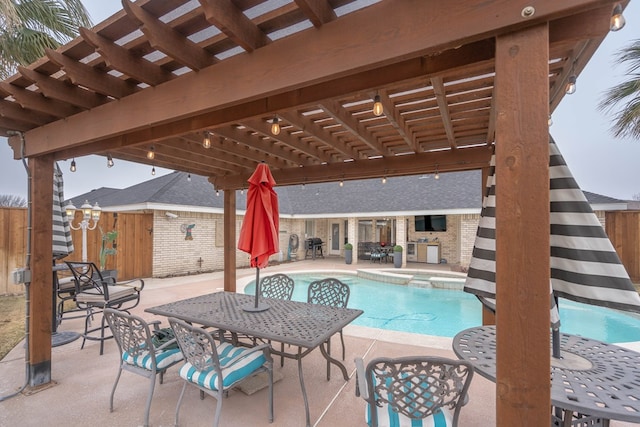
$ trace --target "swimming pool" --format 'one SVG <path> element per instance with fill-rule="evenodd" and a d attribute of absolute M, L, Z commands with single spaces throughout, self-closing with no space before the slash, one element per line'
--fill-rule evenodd
<path fill-rule="evenodd" d="M 346 274 L 305 273 L 303 274 L 289 274 L 296 282 L 293 299 L 297 301 L 306 301 L 308 284 L 312 281 L 327 277 L 334 277 L 350 285 L 351 291 L 349 307 L 362 309 L 365 313 L 355 320 L 352 324 L 368 327 L 446 337 L 452 337 L 458 332 L 464 329 L 481 325 L 481 304 L 475 296 L 459 290 L 428 288 L 390 284 Z M 559 305 L 562 327 L 561 332 L 579 335 L 606 342 L 617 343 L 640 341 L 640 318 L 623 312 L 574 302 L 561 299 Z M 255 293 L 255 285 L 253 280 L 244 288 L 244 293 L 251 294 Z"/>

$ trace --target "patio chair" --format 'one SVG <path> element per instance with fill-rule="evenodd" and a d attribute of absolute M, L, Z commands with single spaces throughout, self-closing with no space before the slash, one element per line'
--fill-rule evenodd
<path fill-rule="evenodd" d="M 202 328 L 194 326 L 175 318 L 169 318 L 169 323 L 174 332 L 180 348 L 187 362 L 180 369 L 179 374 L 185 381 L 176 407 L 175 426 L 179 425 L 179 411 L 187 385 L 192 384 L 201 391 L 214 397 L 217 401 L 216 411 L 213 422 L 214 427 L 218 427 L 222 406 L 223 396 L 227 394 L 228 390 L 259 372 L 267 371 L 269 389 L 268 393 L 269 423 L 273 422 L 273 365 L 268 344 L 263 344 L 250 348 L 234 346 L 228 342 L 220 341 L 217 345 L 211 334 Z"/>
<path fill-rule="evenodd" d="M 265 298 L 272 298 L 284 300 L 291 300 L 294 291 L 295 283 L 293 279 L 285 274 L 280 273 L 263 277 L 260 282 L 260 295 Z M 281 368 L 284 364 L 284 356 L 281 356 Z M 284 344 L 281 342 L 281 352 L 284 353 Z M 269 341 L 270 345 L 271 341 Z"/>
<path fill-rule="evenodd" d="M 362 396 L 367 403 L 366 420 L 369 427 L 396 426 L 457 426 L 461 408 L 466 402 L 468 389 L 474 372 L 472 366 L 469 362 L 429 356 L 408 356 L 410 357 L 392 358 L 381 357 L 371 360 L 365 368 L 362 357 L 355 359 L 357 376 L 356 389 L 356 396 Z"/>
<path fill-rule="evenodd" d="M 307 302 L 317 304 L 335 307 L 346 308 L 347 306 L 350 294 L 350 289 L 348 285 L 335 278 L 327 278 L 311 282 L 308 287 L 308 291 Z M 345 347 L 343 335 L 343 330 L 339 331 L 342 348 L 342 359 L 345 360 Z M 327 360 L 327 380 L 330 380 L 330 362 Z M 330 350 L 331 338 L 327 342 L 327 351 L 330 355 Z"/>
<path fill-rule="evenodd" d="M 183 360 L 183 356 L 174 337 L 162 343 L 154 343 L 154 334 L 157 338 L 162 331 L 159 327 L 160 321 L 148 323 L 139 317 L 128 313 L 110 308 L 105 308 L 104 316 L 119 347 L 119 370 L 111 392 L 110 401 L 110 412 L 113 412 L 113 406 L 114 396 L 122 371 L 127 371 L 150 379 L 150 386 L 147 398 L 145 411 L 144 426 L 149 426 L 149 413 L 157 375 L 160 377 L 160 384 L 162 384 L 165 370 Z M 153 325 L 153 331 L 148 327 Z"/>
<path fill-rule="evenodd" d="M 85 326 L 81 348 L 83 348 L 86 340 L 93 340 L 100 341 L 100 355 L 103 355 L 104 341 L 114 336 L 105 336 L 106 321 L 103 315 L 100 326 L 90 329 L 91 322 L 95 314 L 102 312 L 105 308 L 113 308 L 127 311 L 137 306 L 140 300 L 140 293 L 144 286 L 144 281 L 140 279 L 116 283 L 110 278 L 106 280 L 93 262 L 66 262 L 74 277 L 75 285 L 75 291 L 74 300 L 79 308 L 85 310 Z M 98 336 L 90 335 L 96 332 L 100 332 Z"/>

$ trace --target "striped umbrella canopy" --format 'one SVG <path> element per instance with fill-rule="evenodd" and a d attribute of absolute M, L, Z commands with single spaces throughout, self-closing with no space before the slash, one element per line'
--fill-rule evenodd
<path fill-rule="evenodd" d="M 63 258 L 74 252 L 74 246 L 72 240 L 70 225 L 64 207 L 63 174 L 56 162 L 54 166 L 53 187 L 53 243 L 53 259 L 59 259 Z"/>
<path fill-rule="evenodd" d="M 554 329 L 559 328 L 559 318 L 556 305 L 556 296 L 584 303 L 629 311 L 640 311 L 640 298 L 601 224 L 568 168 L 554 141 L 550 136 L 550 268 L 550 286 L 551 322 Z M 464 290 L 474 294 L 488 307 L 495 311 L 496 279 L 495 204 L 495 153 L 491 160 L 491 166 L 478 229 Z"/>

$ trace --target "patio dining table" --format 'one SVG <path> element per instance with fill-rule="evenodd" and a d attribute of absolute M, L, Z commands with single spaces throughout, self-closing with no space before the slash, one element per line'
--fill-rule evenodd
<path fill-rule="evenodd" d="M 289 352 L 272 349 L 272 353 L 297 360 L 299 379 L 305 407 L 306 425 L 310 426 L 309 406 L 303 377 L 302 358 L 318 347 L 325 358 L 340 369 L 346 382 L 349 378 L 345 366 L 339 361 L 331 357 L 325 345 L 329 339 L 363 313 L 363 310 L 327 306 L 286 300 L 264 298 L 263 302 L 270 307 L 265 311 L 244 311 L 243 306 L 253 305 L 254 296 L 230 292 L 216 292 L 149 308 L 144 311 L 159 315 L 181 319 L 185 321 L 234 333 L 245 335 L 259 339 L 276 341 L 298 347 L 296 352 Z"/>
<path fill-rule="evenodd" d="M 551 416 L 551 426 L 608 426 L 611 419 L 636 423 L 640 423 L 640 353 L 622 347 L 575 335 L 561 333 L 561 359 L 551 357 L 551 402 L 553 409 Z M 491 381 L 496 381 L 496 326 L 482 326 L 463 330 L 454 337 L 452 345 L 454 353 L 461 359 L 471 362 L 478 373 Z"/>

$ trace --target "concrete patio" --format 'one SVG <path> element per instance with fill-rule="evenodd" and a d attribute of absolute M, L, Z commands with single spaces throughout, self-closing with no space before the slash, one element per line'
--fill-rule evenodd
<path fill-rule="evenodd" d="M 41 390 L 28 390 L 0 403 L 0 426 L 84 426 L 89 425 L 112 426 L 137 426 L 142 424 L 148 381 L 142 377 L 124 372 L 114 398 L 114 412 L 109 413 L 109 396 L 117 370 L 117 347 L 113 339 L 106 342 L 104 356 L 99 356 L 99 343 L 87 341 L 84 349 L 80 349 L 81 339 L 54 349 L 52 356 L 52 385 Z M 309 399 L 311 422 L 313 426 L 364 426 L 364 400 L 355 396 L 355 357 L 363 357 L 367 360 L 380 355 L 393 356 L 427 354 L 456 358 L 451 349 L 451 339 L 387 331 L 350 325 L 345 329 L 346 353 L 345 363 L 351 378 L 346 383 L 334 366 L 330 382 L 325 379 L 325 361 L 317 350 L 303 360 L 304 378 Z M 145 308 L 171 301 L 216 291 L 222 288 L 222 271 L 194 276 L 146 280 L 141 303 L 133 312 L 149 320 L 157 318 L 144 312 Z M 282 369 L 276 357 L 274 369 L 283 373 L 283 379 L 274 384 L 275 426 L 304 426 L 305 419 L 296 361 L 286 360 Z M 224 402 L 221 419 L 221 426 L 267 426 L 267 390 L 263 389 L 250 396 L 235 389 Z M 469 402 L 461 414 L 460 426 L 495 426 L 495 385 L 476 374 L 472 382 Z M 169 370 L 162 385 L 156 384 L 150 416 L 151 426 L 174 426 L 175 406 L 183 383 L 174 367 Z M 346 266 L 342 258 L 328 258 L 269 266 L 263 274 L 309 270 L 326 270 L 328 275 L 339 270 L 390 268 L 392 264 L 372 264 L 367 261 Z M 19 345 L 0 362 L 0 395 L 5 396 L 17 391 L 25 382 L 24 345 Z M 187 390 L 181 410 L 180 426 L 211 425 L 215 401 L 210 397 L 200 400 L 198 391 L 192 386 Z M 239 287 L 256 276 L 253 269 L 238 270 Z M 63 320 L 60 330 L 81 330 L 82 320 Z M 424 264 L 410 264 L 409 269 L 440 269 L 449 267 Z M 611 426 L 623 427 L 633 425 L 614 421 Z M 340 343 L 334 342 L 333 349 L 340 349 Z"/>

